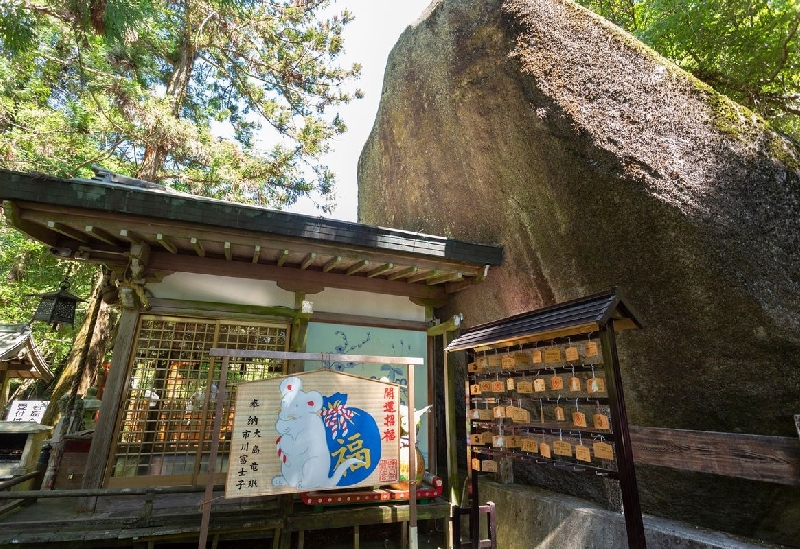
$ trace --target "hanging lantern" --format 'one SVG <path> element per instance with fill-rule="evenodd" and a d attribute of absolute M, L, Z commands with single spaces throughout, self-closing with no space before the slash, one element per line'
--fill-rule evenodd
<path fill-rule="evenodd" d="M 40 294 L 30 294 L 40 297 L 40 301 L 36 311 L 31 321 L 42 321 L 52 325 L 54 330 L 58 329 L 59 324 L 68 324 L 74 327 L 74 321 L 77 302 L 84 300 L 72 294 L 68 291 L 70 287 L 69 276 L 65 276 L 58 291 Z"/>

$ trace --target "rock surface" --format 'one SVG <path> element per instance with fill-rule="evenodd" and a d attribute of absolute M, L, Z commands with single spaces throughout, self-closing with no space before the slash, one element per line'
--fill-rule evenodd
<path fill-rule="evenodd" d="M 621 333 L 619 340 L 629 421 L 637 425 L 797 437 L 792 416 L 800 410 L 800 156 L 794 145 L 771 131 L 752 113 L 720 96 L 620 30 L 568 0 L 438 0 L 402 35 L 388 60 L 381 107 L 359 163 L 359 221 L 504 245 L 504 266 L 491 271 L 485 282 L 456 294 L 441 318 L 462 311 L 467 327 L 620 285 L 648 325 L 644 331 Z M 643 467 L 637 470 L 645 511 L 786 544 L 800 539 L 800 489 Z"/>

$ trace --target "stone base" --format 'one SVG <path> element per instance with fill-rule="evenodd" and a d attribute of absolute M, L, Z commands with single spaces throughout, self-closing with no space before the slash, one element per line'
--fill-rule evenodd
<path fill-rule="evenodd" d="M 601 508 L 592 502 L 530 486 L 498 484 L 490 481 L 481 481 L 479 487 L 479 502 L 493 501 L 496 505 L 497 527 L 497 546 L 506 549 L 619 549 L 628 547 L 624 516 L 619 513 Z M 779 546 L 760 543 L 662 518 L 647 516 L 643 518 L 648 549 L 671 549 L 677 547 L 684 549 L 753 549 L 778 548 Z"/>

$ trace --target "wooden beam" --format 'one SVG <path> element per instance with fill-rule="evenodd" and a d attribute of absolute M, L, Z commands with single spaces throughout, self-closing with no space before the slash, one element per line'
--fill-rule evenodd
<path fill-rule="evenodd" d="M 314 261 L 316 257 L 316 253 L 312 252 L 308 254 L 307 254 L 300 266 L 301 271 L 302 270 L 306 270 Z"/>
<path fill-rule="evenodd" d="M 794 438 L 717 432 L 629 426 L 635 463 L 662 466 L 681 470 L 706 473 L 795 486 L 800 486 L 800 442 Z"/>
<path fill-rule="evenodd" d="M 335 272 L 323 273 L 319 271 L 280 268 L 276 266 L 243 262 L 230 262 L 209 258 L 199 258 L 195 256 L 178 254 L 174 255 L 161 252 L 153 252 L 147 267 L 153 272 L 191 272 L 233 277 L 276 281 L 281 288 L 299 288 L 308 294 L 314 293 L 303 288 L 307 287 L 328 287 L 364 291 L 381 294 L 402 296 L 418 299 L 426 299 L 438 301 L 447 299 L 443 287 L 410 284 L 376 278 L 354 277 Z"/>
<path fill-rule="evenodd" d="M 85 225 L 84 230 L 87 233 L 91 235 L 98 240 L 110 245 L 114 246 L 118 246 L 121 244 L 120 240 L 111 234 L 107 231 L 98 227 L 91 225 Z"/>
<path fill-rule="evenodd" d="M 328 353 L 314 353 L 260 350 L 248 349 L 234 349 L 214 347 L 209 350 L 209 356 L 216 357 L 245 358 L 289 360 L 303 360 L 331 362 L 348 362 L 373 364 L 416 365 L 424 365 L 425 361 L 424 357 L 413 357 L 370 355 L 359 355 Z"/>
<path fill-rule="evenodd" d="M 190 243 L 198 256 L 201 257 L 205 257 L 205 250 L 201 242 L 195 237 L 190 238 Z"/>
<path fill-rule="evenodd" d="M 430 271 L 424 272 L 408 278 L 407 281 L 409 283 L 414 283 L 428 279 L 440 275 L 440 270 L 432 270 Z"/>
<path fill-rule="evenodd" d="M 88 240 L 84 233 L 62 223 L 51 220 L 47 220 L 47 224 L 48 228 L 72 239 L 87 244 Z"/>
<path fill-rule="evenodd" d="M 168 237 L 161 233 L 156 233 L 156 239 L 165 249 L 171 253 L 176 254 L 177 252 L 177 246 Z"/>
<path fill-rule="evenodd" d="M 387 276 L 387 280 L 396 280 L 401 278 L 405 278 L 414 274 L 418 271 L 418 267 L 412 266 L 405 269 L 398 271 Z"/>
<path fill-rule="evenodd" d="M 459 315 L 458 319 L 458 323 L 456 323 L 456 319 L 452 317 L 445 321 L 427 328 L 427 337 L 433 337 L 442 335 L 448 332 L 452 332 L 458 329 L 461 321 L 461 317 Z"/>
<path fill-rule="evenodd" d="M 342 256 L 336 255 L 323 266 L 323 272 L 329 272 L 342 262 Z"/>
<path fill-rule="evenodd" d="M 393 263 L 387 263 L 367 273 L 367 278 L 373 278 L 395 267 Z"/>
<path fill-rule="evenodd" d="M 231 261 L 232 257 L 231 242 L 225 240 L 224 245 L 224 253 L 226 260 Z"/>
<path fill-rule="evenodd" d="M 459 281 L 463 279 L 463 274 L 460 272 L 450 272 L 438 277 L 432 278 L 427 280 L 426 283 L 429 285 L 435 285 L 449 282 L 454 281 Z"/>
<path fill-rule="evenodd" d="M 260 245 L 255 245 L 254 247 L 254 251 L 252 259 L 252 263 L 257 264 L 259 260 L 260 257 L 261 247 Z"/>
<path fill-rule="evenodd" d="M 282 324 L 287 319 L 293 319 L 299 313 L 292 308 L 281 306 L 266 306 L 248 305 L 190 300 L 184 300 L 161 298 L 150 298 L 151 312 L 159 314 L 173 315 L 181 313 L 205 317 L 219 317 L 221 313 L 232 318 L 254 318 L 277 317 Z"/>
<path fill-rule="evenodd" d="M 370 260 L 362 260 L 351 266 L 346 272 L 346 275 L 353 275 L 366 268 L 370 265 Z"/>
<path fill-rule="evenodd" d="M 277 265 L 278 267 L 282 267 L 289 255 L 290 251 L 287 249 L 283 249 L 280 253 L 278 258 L 277 261 Z"/>
<path fill-rule="evenodd" d="M 378 327 L 394 329 L 400 329 L 418 331 L 423 331 L 427 329 L 427 323 L 423 321 L 419 321 L 401 320 L 339 313 L 317 312 L 315 311 L 313 315 L 313 321 L 319 323 L 339 324 Z"/>

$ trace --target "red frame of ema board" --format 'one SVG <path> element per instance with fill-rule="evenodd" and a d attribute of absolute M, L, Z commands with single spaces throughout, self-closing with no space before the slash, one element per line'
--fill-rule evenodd
<path fill-rule="evenodd" d="M 406 488 L 378 488 L 370 490 L 336 491 L 338 492 L 324 491 L 301 492 L 300 496 L 305 505 L 345 505 L 359 503 L 406 500 L 410 499 L 406 482 L 402 484 L 406 484 Z M 417 499 L 429 499 L 441 496 L 443 489 L 443 483 L 441 478 L 426 472 L 422 484 L 417 487 Z"/>

